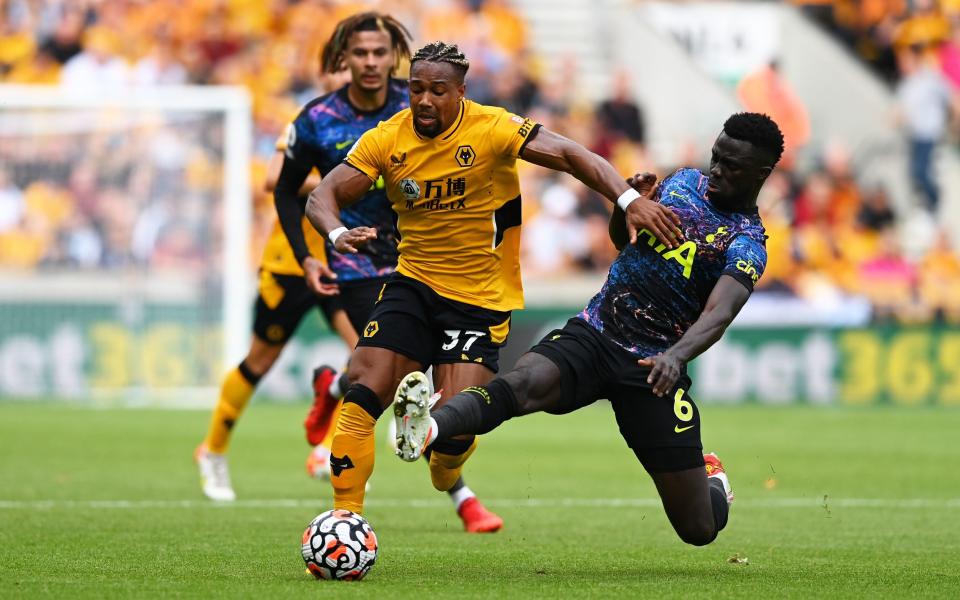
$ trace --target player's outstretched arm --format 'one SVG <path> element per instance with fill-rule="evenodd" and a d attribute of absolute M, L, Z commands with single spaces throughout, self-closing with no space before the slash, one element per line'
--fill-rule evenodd
<path fill-rule="evenodd" d="M 302 224 L 305 209 L 301 193 L 301 188 L 309 177 L 311 169 L 278 152 L 270 166 L 266 185 L 273 190 L 278 220 L 297 261 L 302 267 L 307 285 L 315 293 L 321 296 L 330 296 L 338 293 L 338 286 L 327 281 L 336 277 L 322 261 L 311 255 L 304 234 Z"/>
<path fill-rule="evenodd" d="M 304 204 L 298 193 L 299 189 L 310 173 L 309 168 L 301 165 L 295 161 L 278 153 L 281 160 L 271 162 L 271 171 L 268 175 L 266 185 L 272 189 L 275 207 L 280 225 L 293 251 L 297 261 L 302 264 L 303 260 L 310 255 L 302 229 L 302 220 L 304 213 Z M 274 179 L 272 169 L 278 161 L 277 172 Z"/>
<path fill-rule="evenodd" d="M 661 354 L 637 361 L 640 366 L 653 367 L 646 381 L 653 385 L 653 391 L 657 396 L 662 396 L 671 390 L 681 375 L 683 366 L 688 362 L 706 350 L 722 337 L 723 333 L 739 312 L 752 292 L 745 285 L 730 275 L 722 275 L 715 285 L 699 318 L 675 344 Z"/>
<path fill-rule="evenodd" d="M 668 208 L 639 195 L 606 160 L 572 140 L 541 127 L 534 138 L 523 147 L 520 156 L 523 160 L 548 168 L 569 173 L 588 186 L 625 209 L 628 235 L 631 243 L 635 243 L 638 231 L 645 228 L 652 233 L 668 248 L 675 248 L 682 237 L 679 227 L 679 218 Z"/>
<path fill-rule="evenodd" d="M 611 216 L 608 228 L 609 237 L 618 251 L 622 250 L 629 242 L 629 233 L 627 229 L 626 217 L 622 208 L 615 206 Z M 657 175 L 648 172 L 634 174 L 626 180 L 629 185 L 640 193 L 644 197 L 654 198 L 657 186 Z"/>
<path fill-rule="evenodd" d="M 306 216 L 314 228 L 322 234 L 329 237 L 337 251 L 344 254 L 357 252 L 358 247 L 377 237 L 376 229 L 369 227 L 357 227 L 347 231 L 339 217 L 340 210 L 359 200 L 370 189 L 371 181 L 367 175 L 355 168 L 345 164 L 340 164 L 331 171 L 310 194 L 306 209 Z"/>

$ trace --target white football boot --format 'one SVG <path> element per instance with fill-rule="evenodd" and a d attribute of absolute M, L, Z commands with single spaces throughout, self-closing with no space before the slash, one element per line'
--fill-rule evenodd
<path fill-rule="evenodd" d="M 230 502 L 237 498 L 231 484 L 226 454 L 213 453 L 207 450 L 205 446 L 200 445 L 195 452 L 195 459 L 199 468 L 204 495 L 213 501 Z"/>
<path fill-rule="evenodd" d="M 406 462 L 416 461 L 421 456 L 429 435 L 431 426 L 430 409 L 440 397 L 440 393 L 430 396 L 430 384 L 425 374 L 414 370 L 402 379 L 395 394 L 393 406 L 396 428 L 396 455 Z"/>

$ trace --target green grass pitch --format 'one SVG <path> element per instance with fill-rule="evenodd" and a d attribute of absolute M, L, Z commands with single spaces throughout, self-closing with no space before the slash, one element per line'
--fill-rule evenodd
<path fill-rule="evenodd" d="M 0 598 L 71 597 L 377 598 L 782 597 L 960 597 L 960 480 L 954 455 L 960 430 L 960 411 L 937 409 L 834 409 L 707 406 L 703 408 L 704 445 L 724 458 L 736 495 L 729 525 L 716 542 L 704 548 L 686 547 L 671 531 L 647 476 L 620 439 L 608 407 L 601 404 L 566 417 L 534 416 L 509 422 L 482 442 L 467 471 L 468 483 L 507 521 L 504 531 L 494 535 L 465 535 L 446 497 L 431 490 L 426 466 L 401 463 L 390 454 L 383 431 L 378 432 L 378 457 L 366 514 L 381 540 L 378 562 L 365 581 L 357 583 L 315 581 L 305 573 L 299 554 L 300 536 L 309 519 L 332 505 L 328 484 L 308 480 L 302 467 L 307 451 L 300 424 L 305 408 L 254 403 L 238 425 L 231 453 L 233 479 L 240 501 L 229 507 L 203 502 L 191 454 L 206 428 L 207 412 L 71 408 L 63 405 L 0 404 Z"/>

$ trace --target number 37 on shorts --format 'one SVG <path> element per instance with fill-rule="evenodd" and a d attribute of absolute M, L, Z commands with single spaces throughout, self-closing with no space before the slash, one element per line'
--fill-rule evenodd
<path fill-rule="evenodd" d="M 481 364 L 485 364 L 484 356 L 490 351 L 482 352 L 476 352 L 482 347 L 486 350 L 489 345 L 489 335 L 487 331 L 475 330 L 444 329 L 444 340 L 441 346 L 441 351 L 455 361 L 464 362 L 473 362 Z M 480 340 L 480 346 L 475 349 L 474 345 Z"/>
<path fill-rule="evenodd" d="M 447 338 L 440 348 L 445 351 L 453 350 L 462 344 L 462 348 L 463 352 L 469 352 L 471 348 L 477 340 L 488 334 L 484 331 L 462 330 L 457 330 L 447 329 L 443 331 Z"/>

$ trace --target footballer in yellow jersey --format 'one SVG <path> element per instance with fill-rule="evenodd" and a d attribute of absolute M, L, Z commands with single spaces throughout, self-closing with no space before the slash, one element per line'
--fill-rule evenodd
<path fill-rule="evenodd" d="M 383 177 L 390 202 L 398 217 L 397 227 L 401 233 L 397 271 L 426 285 L 443 297 L 496 311 L 507 311 L 523 307 L 519 259 L 521 201 L 516 160 L 526 141 L 536 135 L 540 125 L 498 107 L 484 106 L 463 98 L 453 125 L 435 138 L 422 138 L 413 126 L 413 113 L 406 109 L 361 137 L 344 162 L 374 180 Z"/>
<path fill-rule="evenodd" d="M 408 106 L 407 83 L 392 76 L 401 59 L 409 57 L 408 32 L 396 19 L 373 11 L 353 15 L 338 23 L 321 56 L 322 70 L 330 75 L 347 70 L 349 83 L 308 103 L 281 136 L 268 179 L 274 183 L 278 221 L 264 251 L 253 344 L 246 360 L 226 377 L 207 439 L 198 454 L 206 495 L 220 499 L 232 499 L 224 453 L 230 430 L 260 377 L 271 367 L 284 343 L 308 309 L 318 304 L 325 309 L 329 322 L 351 348 L 356 345 L 358 331 L 365 327 L 386 278 L 394 272 L 397 262 L 396 230 L 392 211 L 381 182 L 368 185 L 362 200 L 338 215 L 348 224 L 370 226 L 379 236 L 359 254 L 334 252 L 332 245 L 303 223 L 304 200 L 296 198 L 307 184 L 314 188 L 318 180 L 313 171 L 324 177 L 341 162 L 353 143 L 364 133 Z M 314 402 L 305 422 L 309 444 L 315 446 L 306 465 L 313 476 L 330 475 L 329 445 L 346 377 L 325 366 L 314 371 Z M 503 519 L 486 509 L 461 479 L 447 490 L 467 532 L 489 532 L 501 528 Z M 333 288 L 340 293 L 328 295 Z"/>
<path fill-rule="evenodd" d="M 640 196 L 608 162 L 578 144 L 500 108 L 479 105 L 464 98 L 468 61 L 456 46 L 437 41 L 419 50 L 412 58 L 409 85 L 410 107 L 362 136 L 343 163 L 331 171 L 310 195 L 306 213 L 312 224 L 329 237 L 339 253 L 351 253 L 377 237 L 375 231 L 364 226 L 347 229 L 339 218 L 340 209 L 358 200 L 373 181 L 382 176 L 398 222 L 400 256 L 397 272 L 389 279 L 362 334 L 348 374 L 350 381 L 332 448 L 331 467 L 335 507 L 362 513 L 365 484 L 374 466 L 374 422 L 391 401 L 398 382 L 409 373 L 433 366 L 435 388 L 442 391 L 439 404 L 459 390 L 488 383 L 497 371 L 499 347 L 506 341 L 512 310 L 523 306 L 518 249 L 521 216 L 517 158 L 571 174 L 604 196 L 624 206 L 630 235 L 645 227 L 672 249 L 679 240 L 678 221 L 670 210 Z M 448 439 L 432 446 L 431 477 L 436 489 L 447 490 L 458 478 L 464 463 L 477 446 L 473 435 Z M 420 410 L 426 410 L 427 399 L 422 397 Z"/>

